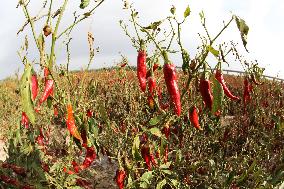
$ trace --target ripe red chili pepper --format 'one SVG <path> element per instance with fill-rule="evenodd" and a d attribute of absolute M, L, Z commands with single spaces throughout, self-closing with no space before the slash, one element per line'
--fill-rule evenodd
<path fill-rule="evenodd" d="M 215 75 L 215 77 L 219 82 L 221 84 L 225 94 L 227 97 L 233 100 L 240 100 L 240 98 L 236 96 L 234 96 L 228 88 L 225 81 L 222 73 L 221 70 L 217 69 Z"/>
<path fill-rule="evenodd" d="M 13 186 L 19 186 L 19 182 L 15 179 L 5 175 L 0 175 L 0 180 L 7 184 L 11 184 Z"/>
<path fill-rule="evenodd" d="M 124 63 L 120 65 L 121 68 L 125 67 L 127 64 L 128 63 Z"/>
<path fill-rule="evenodd" d="M 31 78 L 31 82 L 32 96 L 32 100 L 35 100 L 36 96 L 37 98 L 38 90 L 38 84 L 37 75 L 35 74 L 33 74 Z"/>
<path fill-rule="evenodd" d="M 93 117 L 93 111 L 89 109 L 88 109 L 86 114 L 88 118 L 89 116 L 89 118 Z"/>
<path fill-rule="evenodd" d="M 193 126 L 197 129 L 200 130 L 204 130 L 200 127 L 199 120 L 197 110 L 197 109 L 194 105 L 194 107 L 190 109 L 189 116 L 190 121 Z"/>
<path fill-rule="evenodd" d="M 251 99 L 251 98 L 250 94 L 252 90 L 252 86 L 250 82 L 249 83 L 248 78 L 245 78 L 244 81 L 244 88 L 243 99 L 245 107 L 246 105 Z"/>
<path fill-rule="evenodd" d="M 141 149 L 141 153 L 144 160 L 146 164 L 149 171 L 151 170 L 151 159 L 150 152 L 150 148 L 147 144 L 143 144 L 145 145 L 142 145 Z"/>
<path fill-rule="evenodd" d="M 146 63 L 146 51 L 144 49 L 140 49 L 138 52 L 137 63 L 137 74 L 139 82 L 140 87 L 143 92 L 145 92 L 146 88 L 146 70 L 147 72 Z"/>
<path fill-rule="evenodd" d="M 25 112 L 22 112 L 22 116 L 21 123 L 27 130 L 29 127 L 29 121 L 27 116 Z"/>
<path fill-rule="evenodd" d="M 126 177 L 126 173 L 124 169 L 122 168 L 121 168 L 117 170 L 116 173 L 116 182 L 119 188 L 119 189 L 123 189 L 124 187 L 124 181 Z"/>
<path fill-rule="evenodd" d="M 19 175 L 24 176 L 26 176 L 26 172 L 25 168 L 12 164 L 11 163 L 10 167 L 13 171 L 14 172 Z"/>
<path fill-rule="evenodd" d="M 165 62 L 163 69 L 164 77 L 169 95 L 170 95 L 171 101 L 174 105 L 174 110 L 177 116 L 180 116 L 181 112 L 180 91 L 179 93 L 179 91 L 177 81 L 177 77 L 175 69 L 175 65 L 168 62 Z"/>
<path fill-rule="evenodd" d="M 96 159 L 96 155 L 95 151 L 94 146 L 90 147 L 86 147 L 86 151 L 87 150 L 85 159 L 83 163 L 83 168 L 86 168 L 90 166 L 92 162 Z"/>
<path fill-rule="evenodd" d="M 170 128 L 167 124 L 163 129 L 163 132 L 168 140 L 170 133 Z"/>
<path fill-rule="evenodd" d="M 57 117 L 58 117 L 58 109 L 57 105 L 53 105 L 54 111 L 54 116 Z"/>
<path fill-rule="evenodd" d="M 82 139 L 77 128 L 75 124 L 75 121 L 73 115 L 72 105 L 70 104 L 68 104 L 67 107 L 67 119 L 66 121 L 67 127 L 71 135 L 81 141 Z"/>
<path fill-rule="evenodd" d="M 213 103 L 213 97 L 210 85 L 210 81 L 204 78 L 204 75 L 200 80 L 199 88 L 202 98 L 205 103 L 205 106 L 211 111 Z"/>
<path fill-rule="evenodd" d="M 49 172 L 50 169 L 48 164 L 47 164 L 43 162 L 41 162 L 41 167 L 45 172 Z"/>
<path fill-rule="evenodd" d="M 54 86 L 54 81 L 51 79 L 47 79 L 45 83 L 45 86 L 43 94 L 40 100 L 39 101 L 39 105 L 40 105 L 47 100 L 48 97 L 52 95 Z"/>
<path fill-rule="evenodd" d="M 65 167 L 63 168 L 63 172 L 64 172 L 70 175 L 75 174 L 75 172 L 70 170 L 66 170 L 68 169 Z"/>

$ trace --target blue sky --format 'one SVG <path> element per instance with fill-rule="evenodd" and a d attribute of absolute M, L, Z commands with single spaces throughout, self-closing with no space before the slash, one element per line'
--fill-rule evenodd
<path fill-rule="evenodd" d="M 245 19 L 250 28 L 248 39 L 248 44 L 249 54 L 244 52 L 245 56 L 252 60 L 257 59 L 260 65 L 266 68 L 265 75 L 278 76 L 284 79 L 284 70 L 282 54 L 284 41 L 283 32 L 284 34 L 284 1 L 280 0 L 210 0 L 200 0 L 196 1 L 184 0 L 132 0 L 134 6 L 140 14 L 141 21 L 146 24 L 152 21 L 163 18 L 169 14 L 169 10 L 172 5 L 176 6 L 178 15 L 182 16 L 184 9 L 188 4 L 191 8 L 192 12 L 183 30 L 183 35 L 184 43 L 191 53 L 195 53 L 195 49 L 199 43 L 198 39 L 197 32 L 202 32 L 202 28 L 200 24 L 198 13 L 203 10 L 207 18 L 209 31 L 213 36 L 222 26 L 222 21 L 230 18 L 231 12 Z M 135 65 L 136 59 L 136 51 L 131 45 L 130 41 L 124 34 L 118 23 L 120 19 L 127 20 L 129 13 L 122 9 L 122 0 L 107 0 L 98 10 L 93 17 L 78 26 L 79 29 L 75 29 L 72 35 L 71 50 L 72 55 L 71 68 L 78 69 L 87 66 L 88 49 L 86 37 L 88 31 L 92 31 L 95 38 L 95 46 L 100 46 L 100 52 L 95 56 L 95 60 L 91 67 L 96 68 L 115 65 L 120 59 L 119 51 L 129 58 L 130 64 Z M 24 36 L 30 32 L 28 29 L 23 33 L 17 36 L 16 32 L 22 25 L 25 19 L 21 9 L 16 9 L 17 0 L 12 0 L 8 1 L 3 1 L 0 10 L 0 18 L 1 26 L 0 35 L 1 39 L 0 48 L 0 80 L 24 69 L 17 55 L 17 51 L 24 40 Z M 221 39 L 224 41 L 228 41 L 232 39 L 241 44 L 239 34 L 235 25 L 234 23 L 224 34 Z M 66 64 L 65 50 L 65 46 L 60 46 L 56 49 L 57 59 L 57 64 Z M 70 15 L 78 5 L 80 1 L 77 3 L 71 3 L 67 10 L 67 16 L 63 21 L 63 26 L 72 20 Z M 40 0 L 31 0 L 31 10 L 39 9 Z M 29 55 L 29 58 L 34 58 L 38 56 L 31 47 Z M 241 69 L 240 65 L 233 62 L 230 66 L 231 69 Z M 180 66 L 181 62 L 179 58 L 172 57 L 173 62 Z M 60 4 L 63 0 L 55 1 Z M 35 15 L 35 11 L 31 12 Z M 30 35 L 27 36 L 32 39 Z"/>

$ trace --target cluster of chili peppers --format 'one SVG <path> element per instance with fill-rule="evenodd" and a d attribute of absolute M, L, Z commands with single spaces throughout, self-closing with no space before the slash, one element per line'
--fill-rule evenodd
<path fill-rule="evenodd" d="M 151 152 L 149 145 L 145 144 L 144 143 L 141 147 L 141 153 L 142 157 L 144 160 L 149 171 L 151 170 L 153 164 L 154 167 L 155 166 L 157 165 L 156 160 L 155 162 L 154 156 Z"/>

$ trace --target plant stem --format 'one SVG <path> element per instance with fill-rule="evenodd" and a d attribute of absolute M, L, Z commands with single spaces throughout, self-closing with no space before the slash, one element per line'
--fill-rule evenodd
<path fill-rule="evenodd" d="M 63 6 L 62 6 L 60 14 L 58 19 L 56 25 L 55 29 L 52 35 L 52 42 L 49 62 L 48 66 L 50 70 L 52 70 L 54 57 L 55 43 L 57 39 L 57 33 L 60 22 L 62 18 L 63 13 L 65 10 L 68 0 L 65 0 Z"/>

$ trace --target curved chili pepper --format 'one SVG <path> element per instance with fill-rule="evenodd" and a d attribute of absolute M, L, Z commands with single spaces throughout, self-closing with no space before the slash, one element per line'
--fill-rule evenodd
<path fill-rule="evenodd" d="M 256 80 L 255 75 L 251 74 L 251 78 L 254 84 L 257 85 L 261 85 L 264 84 Z"/>
<path fill-rule="evenodd" d="M 35 74 L 33 74 L 31 78 L 31 82 L 32 96 L 32 100 L 35 100 L 36 96 L 37 98 L 38 90 L 38 84 L 37 75 Z"/>
<path fill-rule="evenodd" d="M 86 147 L 86 151 L 87 150 L 85 159 L 83 163 L 83 168 L 86 168 L 90 166 L 92 162 L 96 159 L 96 155 L 95 151 L 94 146 L 90 147 Z"/>
<path fill-rule="evenodd" d="M 40 100 L 39 101 L 39 105 L 40 105 L 47 100 L 48 97 L 52 95 L 54 86 L 54 81 L 51 79 L 47 79 L 45 83 L 45 86 L 43 94 Z"/>
<path fill-rule="evenodd" d="M 146 63 L 146 51 L 142 49 L 140 50 L 139 50 L 137 58 L 137 74 L 139 82 L 140 87 L 143 92 L 145 92 L 146 88 L 146 70 L 147 72 Z"/>
<path fill-rule="evenodd" d="M 180 116 L 181 112 L 180 91 L 179 93 L 179 91 L 177 82 L 177 78 L 175 69 L 175 65 L 168 62 L 165 62 L 164 66 L 163 67 L 164 78 L 166 83 L 167 89 L 170 96 L 171 100 L 174 105 L 174 110 L 177 116 Z"/>
<path fill-rule="evenodd" d="M 126 173 L 124 169 L 122 168 L 121 168 L 117 170 L 116 173 L 116 182 L 119 188 L 119 189 L 123 189 L 124 187 L 124 181 L 126 177 Z"/>
<path fill-rule="evenodd" d="M 194 107 L 190 109 L 189 116 L 190 121 L 193 126 L 197 129 L 200 130 L 202 130 L 202 128 L 200 127 L 198 115 L 197 110 L 197 109 L 194 105 Z"/>
<path fill-rule="evenodd" d="M 25 112 L 22 112 L 22 116 L 21 123 L 27 130 L 29 127 L 29 121 L 27 116 Z"/>
<path fill-rule="evenodd" d="M 215 77 L 222 86 L 224 92 L 227 97 L 233 100 L 240 100 L 240 98 L 236 96 L 234 96 L 228 88 L 225 81 L 222 73 L 221 70 L 217 69 L 215 75 Z"/>
<path fill-rule="evenodd" d="M 71 135 L 81 141 L 82 139 L 77 128 L 75 124 L 75 121 L 73 115 L 72 105 L 70 104 L 68 104 L 67 107 L 67 119 L 66 121 L 67 127 Z"/>
<path fill-rule="evenodd" d="M 200 92 L 203 100 L 205 102 L 205 106 L 211 111 L 213 103 L 213 97 L 210 85 L 210 81 L 205 79 L 203 76 L 200 80 L 199 89 Z"/>

